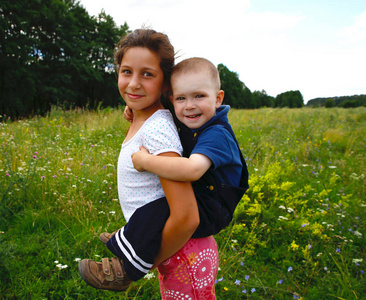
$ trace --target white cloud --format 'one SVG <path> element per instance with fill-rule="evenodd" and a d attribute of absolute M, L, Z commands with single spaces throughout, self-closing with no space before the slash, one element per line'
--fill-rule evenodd
<path fill-rule="evenodd" d="M 366 41 L 366 11 L 360 15 L 356 17 L 354 23 L 347 27 L 339 31 L 338 36 L 339 36 L 344 39 L 343 41 L 344 43 L 353 42 L 357 42 Z"/>

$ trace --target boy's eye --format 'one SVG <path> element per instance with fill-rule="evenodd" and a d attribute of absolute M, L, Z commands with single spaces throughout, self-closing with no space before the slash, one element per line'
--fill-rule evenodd
<path fill-rule="evenodd" d="M 196 98 L 202 98 L 206 96 L 202 94 L 198 94 L 197 96 L 196 94 Z"/>

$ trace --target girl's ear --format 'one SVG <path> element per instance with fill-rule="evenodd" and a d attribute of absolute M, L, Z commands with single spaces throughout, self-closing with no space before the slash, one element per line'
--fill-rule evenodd
<path fill-rule="evenodd" d="M 218 108 L 221 106 L 224 98 L 224 92 L 223 90 L 219 90 L 217 93 L 216 99 L 216 103 L 215 107 Z"/>

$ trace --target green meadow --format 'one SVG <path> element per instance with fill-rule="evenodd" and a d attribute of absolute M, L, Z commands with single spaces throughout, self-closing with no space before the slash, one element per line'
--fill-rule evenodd
<path fill-rule="evenodd" d="M 247 162 L 250 174 L 250 188 L 238 206 L 232 224 L 216 236 L 220 255 L 220 268 L 216 285 L 217 299 L 366 299 L 366 242 L 366 196 L 365 189 L 366 177 L 366 107 L 354 109 L 326 108 L 231 110 L 229 117 Z M 55 107 L 47 116 L 15 121 L 1 115 L 0 133 L 0 298 L 9 299 L 160 299 L 159 287 L 156 270 L 145 278 L 132 284 L 126 292 L 120 293 L 96 290 L 84 283 L 78 273 L 78 259 L 89 258 L 98 260 L 112 255 L 98 239 L 100 232 L 116 230 L 125 224 L 118 200 L 116 184 L 116 167 L 119 151 L 129 124 L 122 117 L 123 108 L 91 111 L 80 109 L 65 111 Z"/>

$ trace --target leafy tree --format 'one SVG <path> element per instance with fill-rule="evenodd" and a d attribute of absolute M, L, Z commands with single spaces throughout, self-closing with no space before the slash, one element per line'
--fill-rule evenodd
<path fill-rule="evenodd" d="M 274 105 L 274 97 L 268 95 L 265 90 L 261 90 L 263 91 L 254 91 L 252 94 L 252 99 L 253 103 L 256 103 L 256 107 L 258 108 L 263 107 L 273 107 Z"/>
<path fill-rule="evenodd" d="M 127 24 L 117 27 L 113 19 L 102 11 L 98 17 L 90 17 L 86 10 L 74 0 L 30 0 L 26 1 L 3 1 L 0 5 L 0 114 L 9 114 L 15 116 L 23 116 L 31 114 L 45 114 L 53 104 L 63 103 L 67 106 L 84 106 L 88 104 L 95 107 L 100 101 L 106 105 L 117 104 L 120 98 L 116 85 L 115 75 L 111 71 L 113 67 L 113 53 L 115 44 L 128 30 Z"/>
<path fill-rule="evenodd" d="M 229 105 L 234 108 L 254 108 L 254 104 L 252 102 L 251 94 L 250 88 L 246 87 L 244 83 L 240 81 L 238 74 L 229 70 L 225 65 L 219 63 L 218 67 L 217 67 L 220 75 L 221 85 L 221 89 L 225 91 L 224 103 Z"/>
<path fill-rule="evenodd" d="M 300 91 L 296 90 L 297 91 L 290 91 L 282 93 L 276 96 L 275 101 L 275 107 L 281 107 L 298 108 L 303 106 L 304 104 L 303 97 Z"/>

